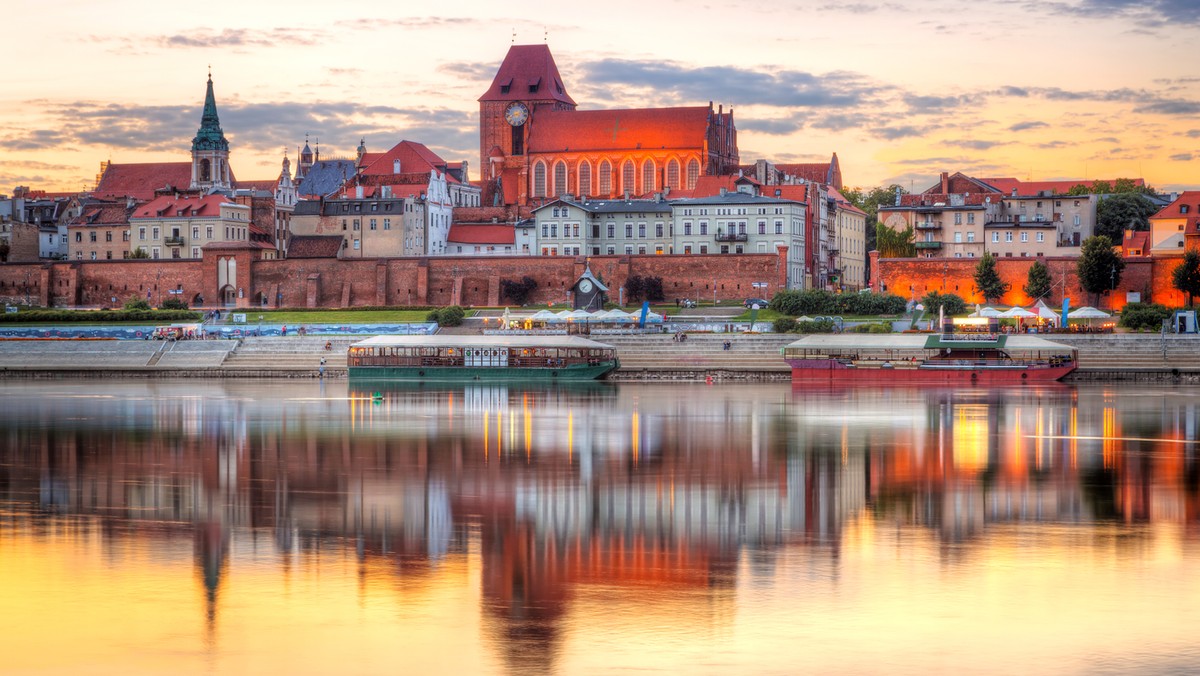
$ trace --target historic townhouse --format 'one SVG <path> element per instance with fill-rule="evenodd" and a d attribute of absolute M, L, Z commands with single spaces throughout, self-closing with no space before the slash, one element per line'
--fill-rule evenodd
<path fill-rule="evenodd" d="M 257 248 L 270 249 L 265 258 L 273 258 L 274 247 L 269 242 L 269 233 L 259 237 L 252 237 L 249 206 L 235 203 L 230 197 L 219 193 L 205 196 L 190 194 L 163 195 L 137 208 L 129 219 L 130 238 L 128 243 L 130 255 L 138 255 L 139 249 L 150 258 L 201 258 L 201 247 L 218 242 L 256 243 Z"/>
<path fill-rule="evenodd" d="M 293 216 L 292 225 L 294 234 L 305 236 L 336 236 L 342 238 L 342 259 L 426 255 L 426 201 L 417 196 L 400 196 L 392 194 L 392 185 L 372 188 L 360 186 L 349 189 L 352 194 L 334 199 L 300 202 Z M 444 239 L 439 248 L 444 250 Z"/>
<path fill-rule="evenodd" d="M 1150 218 L 1149 254 L 1157 256 L 1170 255 L 1178 255 L 1190 248 L 1200 249 L 1200 191 L 1184 191 L 1171 202 Z"/>
<path fill-rule="evenodd" d="M 83 206 L 82 213 L 67 225 L 68 250 L 67 255 L 70 260 L 108 260 L 128 258 L 131 254 L 130 244 L 129 219 L 134 207 L 129 199 L 120 201 L 90 201 Z"/>
<path fill-rule="evenodd" d="M 546 256 L 567 255 L 599 255 L 684 253 L 675 249 L 672 234 L 672 206 L 660 197 L 655 199 L 577 201 L 569 199 L 559 199 L 534 210 L 538 254 Z"/>

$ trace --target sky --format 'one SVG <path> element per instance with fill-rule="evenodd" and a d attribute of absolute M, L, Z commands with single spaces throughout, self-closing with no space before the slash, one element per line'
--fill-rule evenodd
<path fill-rule="evenodd" d="M 145 0 L 46 0 L 9 9 L 6 39 L 11 64 L 0 72 L 0 195 L 19 185 L 58 192 L 93 188 L 101 162 L 189 161 L 210 65 L 222 126 L 231 145 L 231 163 L 239 180 L 276 178 L 285 152 L 295 161 L 297 147 L 319 139 L 322 157 L 352 157 L 360 139 L 374 152 L 406 139 L 423 143 L 449 161 L 466 160 L 478 170 L 478 102 L 511 44 L 546 43 L 579 110 L 708 104 L 733 107 L 742 161 L 822 162 L 837 152 L 846 186 L 900 185 L 920 191 L 932 184 L 941 171 L 1035 180 L 1139 177 L 1163 191 L 1200 188 L 1200 0 L 945 1 L 941 0 L 735 3 L 700 0 L 504 3 L 458 0 L 431 17 L 438 4 L 408 0 L 348 3 L 211 0 L 186 11 Z"/>

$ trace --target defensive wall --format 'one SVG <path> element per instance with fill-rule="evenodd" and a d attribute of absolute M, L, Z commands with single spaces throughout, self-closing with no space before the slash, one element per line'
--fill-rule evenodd
<path fill-rule="evenodd" d="M 501 280 L 518 281 L 527 276 L 538 282 L 530 302 L 569 302 L 569 290 L 587 265 L 610 287 L 609 297 L 617 301 L 619 288 L 632 276 L 662 277 L 665 297 L 731 300 L 773 293 L 786 287 L 786 246 L 774 254 L 683 255 L 634 255 L 578 257 L 410 257 L 402 258 L 258 260 L 253 249 L 205 250 L 203 259 L 152 259 L 109 261 L 68 261 L 0 264 L 0 302 L 60 307 L 113 307 L 131 298 L 148 299 L 153 306 L 174 295 L 194 305 L 248 307 L 332 307 L 430 305 L 501 305 Z M 754 281 L 770 284 L 766 291 L 752 287 Z"/>
<path fill-rule="evenodd" d="M 907 258 L 880 259 L 877 252 L 871 252 L 871 288 L 918 300 L 931 291 L 957 294 L 970 303 L 985 303 L 975 286 L 974 273 L 979 260 L 970 258 L 939 259 Z M 1010 288 L 998 302 L 1004 305 L 1029 305 L 1035 301 L 1022 290 L 1028 279 L 1028 271 L 1035 261 L 1047 264 L 1053 284 L 1051 296 L 1046 302 L 1060 304 L 1064 296 L 1071 298 L 1072 306 L 1092 305 L 1095 298 L 1080 287 L 1076 269 L 1078 259 L 1074 257 L 1004 257 L 995 259 L 997 272 Z M 1183 256 L 1166 257 L 1129 257 L 1124 259 L 1125 267 L 1114 293 L 1100 294 L 1099 307 L 1106 310 L 1122 308 L 1126 304 L 1127 292 L 1139 292 L 1143 302 L 1154 302 L 1172 306 L 1182 306 L 1186 301 L 1186 296 L 1172 287 L 1172 275 Z"/>

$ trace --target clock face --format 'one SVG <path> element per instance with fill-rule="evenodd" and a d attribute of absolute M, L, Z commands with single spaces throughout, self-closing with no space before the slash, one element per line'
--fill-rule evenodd
<path fill-rule="evenodd" d="M 508 106 L 505 112 L 505 120 L 511 125 L 515 127 L 522 126 L 527 120 L 529 116 L 529 110 L 523 103 L 515 102 Z"/>
<path fill-rule="evenodd" d="M 579 285 L 579 289 L 581 293 L 590 293 L 593 288 L 593 283 L 589 280 L 586 279 L 581 281 Z"/>

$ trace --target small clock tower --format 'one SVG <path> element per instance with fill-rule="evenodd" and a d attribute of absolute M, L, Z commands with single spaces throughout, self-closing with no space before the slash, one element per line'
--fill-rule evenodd
<path fill-rule="evenodd" d="M 604 295 L 609 289 L 594 275 L 588 266 L 572 287 L 573 297 L 573 309 L 594 312 L 603 309 Z"/>

